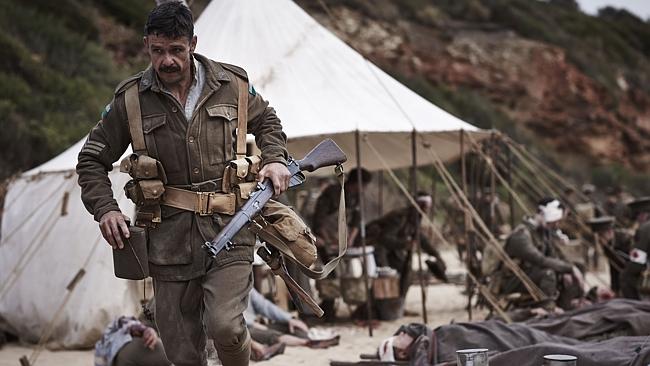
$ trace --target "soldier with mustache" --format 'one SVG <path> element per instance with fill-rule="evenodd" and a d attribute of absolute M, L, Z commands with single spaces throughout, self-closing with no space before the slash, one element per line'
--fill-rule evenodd
<path fill-rule="evenodd" d="M 243 231 L 235 237 L 237 245 L 221 252 L 213 260 L 201 246 L 213 238 L 230 219 L 235 206 L 234 197 L 222 191 L 224 170 L 236 157 L 235 138 L 239 120 L 244 120 L 244 127 L 253 134 L 261 151 L 262 167 L 257 176 L 258 180 L 271 179 L 276 195 L 286 191 L 290 177 L 287 165 L 286 136 L 273 108 L 249 85 L 246 71 L 239 67 L 214 61 L 194 52 L 197 43 L 191 11 L 180 2 L 167 2 L 150 11 L 144 30 L 144 45 L 152 63 L 147 69 L 123 81 L 118 87 L 100 122 L 93 128 L 79 156 L 77 168 L 84 204 L 98 222 L 103 236 L 114 249 L 122 248 L 129 235 L 128 219 L 117 205 L 107 173 L 132 142 L 138 163 L 155 160 L 154 166 L 129 172 L 145 176 L 139 183 L 146 204 L 138 207 L 134 223 L 147 228 L 149 273 L 153 279 L 156 302 L 155 317 L 168 359 L 177 366 L 207 365 L 205 349 L 207 339 L 213 339 L 220 359 L 227 366 L 249 365 L 250 337 L 242 315 L 248 304 L 248 295 L 252 284 L 253 234 Z M 165 192 L 154 205 L 147 197 L 161 195 L 161 187 Z M 169 201 L 169 192 L 177 192 L 178 198 L 174 204 Z M 139 139 L 146 148 L 138 149 Z M 197 209 L 188 208 L 194 202 Z"/>

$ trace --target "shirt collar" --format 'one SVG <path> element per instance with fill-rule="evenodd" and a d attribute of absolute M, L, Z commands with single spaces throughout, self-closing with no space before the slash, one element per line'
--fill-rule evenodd
<path fill-rule="evenodd" d="M 192 64 L 192 69 L 191 71 L 193 75 L 193 79 L 192 86 L 197 85 L 199 82 L 199 74 L 198 72 L 199 68 L 199 64 L 195 57 L 192 56 L 193 63 Z"/>

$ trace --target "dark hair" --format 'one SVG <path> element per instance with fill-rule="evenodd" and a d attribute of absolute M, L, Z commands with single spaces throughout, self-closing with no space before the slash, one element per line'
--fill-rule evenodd
<path fill-rule="evenodd" d="M 421 190 L 416 193 L 415 198 L 422 197 L 432 196 L 433 195 L 429 192 L 423 191 Z"/>
<path fill-rule="evenodd" d="M 171 1 L 162 4 L 156 7 L 150 12 L 144 28 L 144 35 L 147 36 L 151 34 L 166 37 L 171 39 L 175 39 L 181 37 L 186 37 L 191 40 L 194 35 L 193 17 L 189 8 L 179 1 Z"/>
<path fill-rule="evenodd" d="M 354 167 L 347 175 L 348 177 L 346 181 L 346 184 L 357 184 L 359 180 L 358 179 L 358 169 Z M 369 183 L 372 179 L 372 177 L 371 173 L 367 170 L 363 168 L 360 168 L 361 172 L 361 181 L 364 185 L 365 184 Z"/>

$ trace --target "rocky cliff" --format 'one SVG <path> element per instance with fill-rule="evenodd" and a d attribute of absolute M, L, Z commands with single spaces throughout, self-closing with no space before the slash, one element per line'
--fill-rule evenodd
<path fill-rule="evenodd" d="M 646 174 L 650 172 L 650 112 L 648 40 L 638 39 L 643 35 L 650 35 L 650 25 L 624 11 L 604 9 L 597 18 L 584 14 L 570 1 L 402 1 L 317 1 L 301 0 L 300 4 L 323 24 L 371 60 L 434 102 L 478 126 L 503 130 L 551 157 L 562 157 L 566 169 L 572 170 L 587 163 L 589 167 L 615 167 Z M 588 171 L 581 175 L 586 179 L 591 178 Z"/>

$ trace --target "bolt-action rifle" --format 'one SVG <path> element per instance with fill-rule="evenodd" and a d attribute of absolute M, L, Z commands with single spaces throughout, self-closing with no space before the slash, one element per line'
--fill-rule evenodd
<path fill-rule="evenodd" d="M 273 183 L 268 178 L 257 184 L 256 188 L 250 195 L 248 200 L 211 242 L 205 242 L 204 247 L 213 258 L 217 256 L 219 252 L 225 249 L 229 250 L 232 246 L 237 245 L 233 241 L 234 236 L 242 229 L 250 225 L 266 204 L 272 197 L 274 193 Z M 301 160 L 288 159 L 287 167 L 291 175 L 289 188 L 302 184 L 306 180 L 303 171 L 312 172 L 322 167 L 342 165 L 347 159 L 346 155 L 332 139 L 325 139 L 316 146 Z M 299 300 L 303 300 L 318 316 L 322 315 L 322 311 L 308 295 L 298 286 L 288 286 L 294 302 L 300 309 L 302 305 Z M 285 280 L 290 279 L 283 264 L 277 263 L 277 258 L 273 250 L 269 252 L 260 253 L 263 259 L 273 260 L 274 273 Z"/>

